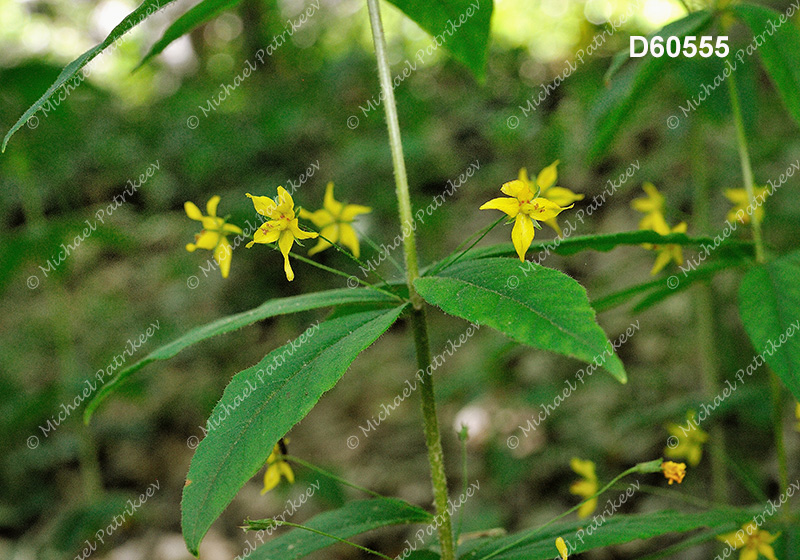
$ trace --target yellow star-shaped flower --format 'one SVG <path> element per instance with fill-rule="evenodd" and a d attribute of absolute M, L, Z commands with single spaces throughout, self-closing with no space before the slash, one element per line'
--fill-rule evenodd
<path fill-rule="evenodd" d="M 678 463 L 670 461 L 662 462 L 661 468 L 664 475 L 671 486 L 675 481 L 679 484 L 682 483 L 686 473 L 686 465 L 683 463 Z"/>
<path fill-rule="evenodd" d="M 729 222 L 733 222 L 740 219 L 742 224 L 748 224 L 751 220 L 751 215 L 746 212 L 750 202 L 747 192 L 744 188 L 738 188 L 734 189 L 727 189 L 724 194 L 729 201 L 735 205 L 731 208 L 726 217 Z M 767 196 L 768 189 L 765 187 L 754 187 L 754 196 L 756 200 L 763 201 Z M 763 203 L 753 209 L 753 214 L 759 223 L 763 221 L 764 212 Z"/>
<path fill-rule="evenodd" d="M 573 495 L 577 495 L 586 499 L 596 494 L 599 488 L 595 468 L 595 464 L 589 460 L 582 460 L 578 458 L 573 458 L 570 463 L 571 469 L 577 474 L 584 478 L 575 482 L 570 487 L 570 491 Z M 577 513 L 579 518 L 586 518 L 595 510 L 598 501 L 596 497 L 580 505 Z"/>
<path fill-rule="evenodd" d="M 639 229 L 653 229 L 653 221 L 659 218 L 663 221 L 663 215 L 665 203 L 665 199 L 651 182 L 645 182 L 642 187 L 647 196 L 643 198 L 638 198 L 631 201 L 632 208 L 646 215 L 640 220 Z"/>
<path fill-rule="evenodd" d="M 761 554 L 769 560 L 777 560 L 771 545 L 780 535 L 780 533 L 773 535 L 766 531 L 760 530 L 756 524 L 752 522 L 742 527 L 740 531 L 717 536 L 717 539 L 724 542 L 734 550 L 743 547 L 739 556 L 739 560 L 756 560 Z"/>
<path fill-rule="evenodd" d="M 249 249 L 254 243 L 267 244 L 278 242 L 278 246 L 284 257 L 284 270 L 288 281 L 294 280 L 294 274 L 289 261 L 289 253 L 295 240 L 316 238 L 318 234 L 314 232 L 307 232 L 300 229 L 295 212 L 292 196 L 280 185 L 278 191 L 278 203 L 266 196 L 254 196 L 249 193 L 245 194 L 252 200 L 256 211 L 269 219 L 255 232 L 253 240 L 246 245 Z"/>
<path fill-rule="evenodd" d="M 687 412 L 687 416 L 691 429 L 685 432 L 680 425 L 673 423 L 667 424 L 667 429 L 672 437 L 678 438 L 678 446 L 672 448 L 667 447 L 663 450 L 665 455 L 676 458 L 685 458 L 690 466 L 694 467 L 698 465 L 702 456 L 702 446 L 708 439 L 708 434 L 696 425 L 692 425 L 695 411 L 691 410 Z"/>
<path fill-rule="evenodd" d="M 193 253 L 197 248 L 213 250 L 213 257 L 220 267 L 222 278 L 228 278 L 232 257 L 232 247 L 225 234 L 231 233 L 238 234 L 242 233 L 242 229 L 234 225 L 226 223 L 225 219 L 216 215 L 218 205 L 221 197 L 214 195 L 207 203 L 206 207 L 208 215 L 203 215 L 199 208 L 192 202 L 185 202 L 184 208 L 188 217 L 202 223 L 203 229 L 200 233 L 195 235 L 195 242 L 186 245 L 186 250 Z"/>
<path fill-rule="evenodd" d="M 371 212 L 371 207 L 351 204 L 345 205 L 334 199 L 334 182 L 329 182 L 326 188 L 322 209 L 312 212 L 301 209 L 298 217 L 310 220 L 320 231 L 320 236 L 326 239 L 320 239 L 315 247 L 308 251 L 310 256 L 330 247 L 332 243 L 338 242 L 347 247 L 357 259 L 360 255 L 360 248 L 358 238 L 351 224 L 355 218 L 359 215 Z"/>
<path fill-rule="evenodd" d="M 540 190 L 539 195 L 551 201 L 560 206 L 565 207 L 577 201 L 584 199 L 584 195 L 575 193 L 567 188 L 560 187 L 555 185 L 557 178 L 557 166 L 560 160 L 556 160 L 555 162 L 541 170 L 537 176 L 534 184 L 528 177 L 526 168 L 520 168 L 518 179 L 527 185 L 530 190 L 535 192 L 537 185 Z M 548 220 L 543 220 L 544 223 L 556 231 L 559 236 L 563 234 L 556 217 Z"/>
<path fill-rule="evenodd" d="M 283 453 L 280 443 L 277 443 L 267 460 L 267 468 L 264 475 L 263 483 L 263 487 L 261 491 L 261 496 L 276 487 L 279 483 L 282 476 L 290 483 L 294 483 L 294 474 L 289 464 L 282 459 Z"/>
<path fill-rule="evenodd" d="M 534 238 L 535 228 L 540 227 L 538 222 L 554 219 L 562 211 L 573 206 L 562 207 L 550 200 L 536 195 L 526 183 L 520 180 L 514 180 L 504 184 L 501 188 L 502 192 L 511 198 L 500 197 L 491 200 L 482 205 L 480 209 L 494 209 L 502 211 L 515 221 L 511 236 L 517 253 L 521 261 L 524 261 L 524 257 Z"/>
<path fill-rule="evenodd" d="M 683 264 L 683 258 L 682 247 L 677 244 L 660 245 L 654 244 L 643 244 L 644 248 L 658 252 L 653 268 L 651 270 L 651 275 L 655 275 L 663 269 L 670 261 L 674 261 L 679 266 Z M 667 235 L 671 233 L 686 233 L 687 229 L 687 224 L 683 221 L 670 229 L 660 212 L 659 214 L 651 214 L 648 219 L 650 226 L 645 229 L 650 229 L 661 235 Z"/>

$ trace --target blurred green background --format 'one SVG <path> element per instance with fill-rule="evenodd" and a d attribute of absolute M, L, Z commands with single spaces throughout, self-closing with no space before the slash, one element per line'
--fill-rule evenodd
<path fill-rule="evenodd" d="M 235 249 L 230 278 L 200 271 L 211 253 L 183 249 L 199 228 L 182 211 L 185 200 L 202 206 L 213 194 L 221 195 L 220 214 L 243 226 L 257 217 L 244 192 L 273 196 L 277 186 L 295 182 L 313 164 L 320 169 L 294 193 L 297 204 L 320 208 L 326 182 L 335 181 L 337 198 L 374 208 L 357 226 L 378 243 L 390 243 L 399 232 L 383 110 L 361 111 L 379 89 L 365 5 L 359 0 L 320 0 L 320 11 L 206 117 L 200 109 L 307 6 L 299 1 L 249 0 L 175 43 L 153 62 L 131 73 L 147 49 L 191 2 L 178 2 L 132 32 L 116 51 L 98 56 L 90 76 L 55 109 L 17 133 L 0 159 L 0 442 L 0 556 L 4 558 L 74 558 L 96 532 L 157 480 L 160 489 L 95 552 L 98 558 L 171 560 L 189 557 L 180 536 L 180 495 L 192 453 L 186 441 L 199 430 L 230 378 L 325 315 L 315 311 L 274 319 L 195 346 L 169 361 L 151 365 L 101 408 L 88 428 L 81 421 L 84 403 L 45 437 L 41 429 L 127 346 L 157 320 L 160 327 L 134 359 L 197 325 L 256 306 L 267 299 L 346 285 L 344 280 L 296 261 L 294 283 L 285 281 L 279 254 L 263 246 Z M 666 193 L 670 223 L 686 219 L 693 234 L 692 193 L 699 180 L 711 189 L 712 232 L 721 231 L 729 205 L 721 191 L 742 185 L 726 92 L 717 92 L 674 131 L 664 124 L 718 69 L 719 61 L 678 60 L 638 108 L 605 157 L 589 162 L 586 154 L 605 89 L 603 74 L 630 34 L 645 34 L 685 14 L 680 2 L 661 0 L 620 1 L 496 0 L 486 78 L 482 84 L 441 48 L 395 90 L 415 207 L 426 206 L 477 159 L 481 168 L 417 232 L 422 262 L 428 264 L 498 217 L 476 209 L 524 166 L 532 173 L 559 158 L 559 184 L 592 198 L 637 160 L 640 171 L 579 228 L 577 234 L 636 230 L 639 217 L 628 205 L 648 180 Z M 626 306 L 601 314 L 599 320 L 612 340 L 638 319 L 642 328 L 619 352 L 631 379 L 625 387 L 598 373 L 512 452 L 505 441 L 558 394 L 580 366 L 577 362 L 518 346 L 484 328 L 436 373 L 451 486 L 457 492 L 462 482 L 455 418 L 469 419 L 468 480 L 480 479 L 480 493 L 464 507 L 464 530 L 519 529 L 542 523 L 577 502 L 569 493 L 571 456 L 595 460 L 602 481 L 634 463 L 660 457 L 666 440 L 665 423 L 682 421 L 686 410 L 702 402 L 694 296 L 691 289 L 639 315 Z M 429 507 L 431 493 L 417 401 L 409 398 L 366 439 L 359 429 L 396 395 L 414 372 L 410 339 L 400 324 L 356 361 L 344 378 L 290 434 L 290 451 L 371 489 Z M 129 1 L 0 0 L 0 119 L 4 133 L 55 79 L 62 66 L 98 42 L 136 5 Z M 729 399 L 712 423 L 723 426 L 733 475 L 729 481 L 732 504 L 750 504 L 775 494 L 777 474 L 771 431 L 765 370 Z M 750 65 L 738 73 L 757 182 L 775 178 L 800 156 L 800 136 L 760 66 Z M 203 559 L 229 559 L 243 552 L 242 520 L 273 516 L 318 476 L 297 468 L 298 482 L 260 496 L 260 476 L 245 487 L 205 540 Z M 593 299 L 649 278 L 653 253 L 629 247 L 545 261 L 579 279 Z M 728 379 L 753 356 L 735 310 L 738 273 L 725 273 L 713 281 L 720 375 Z M 792 246 L 800 233 L 800 208 L 792 180 L 766 204 L 766 240 L 777 252 Z M 636 14 L 526 119 L 519 110 L 613 19 L 636 3 Z M 383 8 L 392 62 L 397 71 L 432 39 L 387 3 Z M 42 269 L 139 175 L 156 162 L 159 170 L 51 272 Z M 320 492 L 295 515 L 298 522 L 357 495 L 324 479 Z M 438 353 L 468 326 L 432 310 L 432 351 Z M 708 456 L 672 492 L 710 498 Z M 628 512 L 690 507 L 673 498 L 643 492 L 622 508 Z M 405 530 L 395 528 L 358 541 L 392 555 L 401 553 Z M 667 539 L 584 555 L 589 558 L 635 558 Z M 797 475 L 798 437 L 787 405 L 786 424 L 791 480 Z M 358 274 L 358 268 L 331 249 L 319 255 L 320 262 Z M 357 550 L 334 546 L 318 558 L 361 558 Z M 508 241 L 510 227 L 497 227 L 483 243 Z M 731 29 L 731 45 L 750 40 L 743 27 Z M 714 549 L 700 547 L 678 558 L 708 558 Z M 354 434 L 362 437 L 355 451 L 345 443 Z M 513 114 L 522 118 L 518 128 L 506 124 Z M 377 255 L 362 241 L 364 258 Z M 381 273 L 398 276 L 387 262 Z M 789 2 L 767 2 L 782 11 Z"/>

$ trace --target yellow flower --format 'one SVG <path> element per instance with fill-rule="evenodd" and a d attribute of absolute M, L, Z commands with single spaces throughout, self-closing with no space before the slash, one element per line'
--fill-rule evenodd
<path fill-rule="evenodd" d="M 220 196 L 213 196 L 207 203 L 207 211 L 208 215 L 204 216 L 198 207 L 192 202 L 185 202 L 184 207 L 188 217 L 202 223 L 203 229 L 200 233 L 195 235 L 195 242 L 186 245 L 186 251 L 193 252 L 198 248 L 212 250 L 214 260 L 218 263 L 223 278 L 228 278 L 232 257 L 232 247 L 225 234 L 232 233 L 238 234 L 242 233 L 241 228 L 231 224 L 227 224 L 224 218 L 217 217 L 216 212 L 220 200 Z"/>
<path fill-rule="evenodd" d="M 647 197 L 634 199 L 631 203 L 632 208 L 646 215 L 640 220 L 639 229 L 653 229 L 653 222 L 654 218 L 659 217 L 663 218 L 663 214 L 665 203 L 664 198 L 652 183 L 646 182 L 642 185 Z"/>
<path fill-rule="evenodd" d="M 674 261 L 678 265 L 682 265 L 683 261 L 682 247 L 677 244 L 660 245 L 654 244 L 643 244 L 644 248 L 658 252 L 653 268 L 651 270 L 651 275 L 655 275 L 663 269 L 670 261 Z M 686 233 L 687 229 L 687 225 L 684 221 L 670 229 L 666 222 L 661 214 L 651 214 L 648 219 L 650 225 L 650 229 L 661 235 L 667 235 L 671 233 Z"/>
<path fill-rule="evenodd" d="M 727 189 L 724 194 L 729 201 L 735 205 L 731 208 L 726 217 L 729 223 L 740 219 L 742 224 L 748 224 L 751 220 L 751 215 L 746 212 L 750 202 L 747 192 L 744 188 Z M 756 187 L 754 189 L 754 197 L 757 202 L 760 199 L 761 204 L 756 207 L 753 212 L 758 222 L 763 221 L 764 212 L 763 203 L 767 196 L 768 189 L 765 187 Z"/>
<path fill-rule="evenodd" d="M 294 474 L 288 463 L 281 458 L 285 451 L 280 442 L 275 447 L 267 460 L 267 467 L 263 481 L 264 485 L 261 491 L 262 495 L 276 487 L 279 483 L 282 476 L 286 478 L 289 483 L 294 483 Z"/>
<path fill-rule="evenodd" d="M 535 183 L 531 182 L 524 167 L 519 172 L 518 180 L 523 182 L 534 193 L 537 186 L 540 190 L 539 195 L 563 207 L 583 199 L 584 194 L 577 194 L 570 190 L 562 187 L 555 186 L 557 178 L 557 166 L 560 160 L 557 160 L 549 166 L 541 170 L 536 179 Z M 555 217 L 550 219 L 542 221 L 557 232 L 560 237 L 563 233 Z"/>
<path fill-rule="evenodd" d="M 577 474 L 584 478 L 575 482 L 570 486 L 570 492 L 575 495 L 581 496 L 585 499 L 590 497 L 597 493 L 598 489 L 598 482 L 595 470 L 595 465 L 592 461 L 573 458 L 570 463 L 572 470 Z M 587 517 L 596 509 L 598 499 L 596 497 L 581 505 L 577 512 L 580 519 Z"/>
<path fill-rule="evenodd" d="M 294 274 L 289 261 L 289 253 L 295 240 L 315 238 L 319 235 L 314 232 L 307 232 L 299 229 L 298 220 L 295 214 L 294 203 L 291 195 L 280 185 L 278 191 L 278 203 L 266 196 L 254 196 L 249 193 L 245 194 L 253 201 L 254 207 L 258 213 L 270 219 L 262 224 L 259 229 L 255 232 L 253 240 L 247 244 L 248 249 L 255 243 L 267 244 L 277 242 L 280 250 L 284 257 L 284 270 L 288 281 L 294 280 Z"/>
<path fill-rule="evenodd" d="M 743 545 L 744 547 L 740 553 L 739 560 L 756 560 L 760 554 L 770 560 L 777 560 L 773 549 L 770 545 L 780 536 L 780 533 L 773 535 L 766 531 L 760 530 L 754 522 L 744 525 L 739 531 L 717 536 L 717 539 L 729 545 L 734 551 Z"/>
<path fill-rule="evenodd" d="M 669 480 L 669 484 L 672 485 L 674 481 L 680 484 L 684 478 L 686 473 L 686 465 L 683 463 L 676 463 L 671 461 L 667 461 L 662 463 L 661 467 L 665 478 Z"/>
<path fill-rule="evenodd" d="M 537 196 L 526 183 L 520 180 L 514 180 L 504 184 L 500 190 L 510 198 L 501 197 L 493 199 L 482 205 L 479 209 L 496 209 L 505 213 L 515 221 L 511 236 L 517 253 L 521 261 L 524 261 L 525 254 L 533 241 L 535 228 L 540 227 L 538 221 L 545 222 L 554 218 L 562 211 L 573 206 L 561 207 L 553 201 Z"/>
<path fill-rule="evenodd" d="M 702 456 L 702 447 L 708 438 L 708 434 L 697 426 L 694 422 L 695 411 L 689 410 L 686 416 L 689 425 L 691 429 L 686 432 L 679 424 L 671 423 L 667 425 L 667 429 L 673 438 L 677 439 L 678 445 L 673 448 L 668 447 L 664 449 L 664 454 L 671 457 L 680 458 L 685 458 L 690 466 L 694 467 L 698 465 Z"/>
<path fill-rule="evenodd" d="M 562 537 L 558 537 L 555 542 L 556 547 L 562 560 L 567 560 L 568 556 L 568 549 L 563 538 Z"/>
<path fill-rule="evenodd" d="M 800 431 L 800 403 L 799 401 L 796 405 L 795 415 L 798 422 L 795 428 L 796 428 L 797 431 Z"/>
<path fill-rule="evenodd" d="M 371 208 L 365 206 L 349 204 L 345 205 L 334 199 L 334 182 L 329 182 L 326 188 L 323 204 L 323 208 L 312 213 L 304 209 L 300 209 L 299 218 L 310 220 L 320 230 L 320 234 L 324 239 L 320 239 L 315 247 L 308 252 L 309 256 L 313 255 L 330 247 L 332 243 L 338 242 L 347 247 L 357 259 L 360 255 L 360 247 L 356 233 L 351 224 L 356 216 L 371 212 Z"/>

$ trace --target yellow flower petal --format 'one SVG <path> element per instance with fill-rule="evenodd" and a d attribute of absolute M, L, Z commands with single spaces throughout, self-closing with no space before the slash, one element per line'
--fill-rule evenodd
<path fill-rule="evenodd" d="M 282 460 L 278 462 L 278 466 L 282 475 L 286 478 L 289 483 L 294 483 L 295 479 L 294 474 L 289 464 L 285 461 Z"/>
<path fill-rule="evenodd" d="M 260 493 L 263 495 L 277 486 L 280 480 L 280 469 L 274 464 L 267 467 L 263 480 L 263 487 Z"/>
<path fill-rule="evenodd" d="M 277 189 L 279 201 L 278 202 L 278 206 L 286 206 L 290 208 L 294 208 L 294 203 L 292 198 L 289 192 L 280 185 Z"/>
<path fill-rule="evenodd" d="M 598 500 L 595 498 L 588 501 L 581 505 L 577 511 L 578 518 L 585 518 L 589 516 L 596 509 Z"/>
<path fill-rule="evenodd" d="M 221 199 L 219 195 L 212 196 L 207 203 L 207 212 L 208 216 L 215 217 L 217 216 L 217 208 L 219 203 Z"/>
<path fill-rule="evenodd" d="M 226 238 L 223 236 L 220 241 L 213 254 L 215 261 L 219 264 L 221 273 L 223 278 L 227 278 L 230 270 L 232 258 L 232 252 L 233 248 Z"/>
<path fill-rule="evenodd" d="M 359 215 L 369 213 L 372 211 L 372 208 L 365 206 L 361 205 L 349 204 L 344 207 L 341 213 L 340 220 L 344 222 L 351 222 Z"/>
<path fill-rule="evenodd" d="M 201 221 L 203 217 L 202 213 L 196 205 L 192 202 L 188 201 L 184 203 L 184 208 L 186 213 L 189 218 L 194 220 Z"/>
<path fill-rule="evenodd" d="M 248 243 L 248 247 L 254 243 L 265 244 L 273 243 L 278 240 L 281 232 L 278 228 L 273 226 L 273 222 L 267 222 L 254 232 L 253 242 Z"/>
<path fill-rule="evenodd" d="M 518 180 L 522 182 L 530 188 L 532 187 L 532 184 L 527 173 L 526 167 L 525 169 L 524 167 L 519 170 L 518 179 Z"/>
<path fill-rule="evenodd" d="M 360 256 L 360 250 L 359 241 L 355 231 L 351 225 L 347 223 L 342 223 L 339 227 L 340 243 L 349 249 L 353 255 L 357 258 Z"/>
<path fill-rule="evenodd" d="M 565 206 L 577 201 L 583 200 L 586 195 L 575 193 L 568 189 L 561 187 L 553 187 L 546 190 L 542 189 L 541 195 L 544 197 L 560 206 Z"/>
<path fill-rule="evenodd" d="M 672 260 L 672 256 L 668 250 L 663 250 L 658 253 L 654 265 L 650 273 L 653 276 L 657 274 Z"/>
<path fill-rule="evenodd" d="M 538 221 L 545 221 L 556 217 L 561 212 L 572 207 L 572 205 L 563 208 L 550 200 L 540 197 L 532 200 L 529 205 L 523 205 L 522 211 Z"/>
<path fill-rule="evenodd" d="M 535 230 L 532 219 L 522 214 L 517 214 L 511 236 L 513 243 L 520 260 L 524 262 L 526 253 L 534 238 Z"/>
<path fill-rule="evenodd" d="M 557 166 L 560 160 L 556 160 L 555 162 L 541 170 L 537 177 L 536 184 L 543 190 L 551 188 L 555 183 L 557 179 Z"/>
<path fill-rule="evenodd" d="M 287 229 L 295 238 L 300 240 L 304 239 L 308 239 L 317 238 L 319 234 L 316 232 L 311 232 L 305 231 L 299 228 L 298 219 L 294 218 L 288 225 Z"/>
<path fill-rule="evenodd" d="M 556 547 L 562 560 L 567 560 L 568 556 L 568 549 L 566 543 L 562 537 L 558 537 L 555 542 Z"/>
<path fill-rule="evenodd" d="M 510 217 L 514 218 L 519 214 L 520 206 L 520 202 L 515 198 L 498 197 L 483 204 L 480 208 L 480 210 L 493 209 L 499 210 L 505 213 Z"/>
<path fill-rule="evenodd" d="M 514 180 L 509 182 L 504 183 L 501 188 L 501 192 L 509 196 L 522 200 L 529 200 L 533 197 L 534 193 L 527 184 L 519 180 Z"/>
<path fill-rule="evenodd" d="M 335 218 L 331 213 L 324 209 L 322 209 L 312 212 L 310 212 L 304 209 L 300 209 L 299 217 L 310 221 L 318 228 L 323 228 L 335 222 Z"/>
<path fill-rule="evenodd" d="M 308 255 L 312 256 L 332 246 L 332 243 L 336 243 L 338 241 L 339 227 L 336 223 L 322 228 L 320 234 L 320 238 L 316 246 L 309 250 Z"/>
<path fill-rule="evenodd" d="M 576 457 L 571 459 L 570 464 L 571 469 L 577 474 L 591 480 L 596 480 L 596 476 L 595 463 L 589 460 L 582 460 Z"/>
<path fill-rule="evenodd" d="M 570 485 L 570 493 L 587 498 L 593 495 L 597 492 L 598 488 L 596 482 L 592 480 L 579 480 L 575 482 Z"/>
<path fill-rule="evenodd" d="M 342 203 L 335 200 L 334 195 L 334 182 L 329 182 L 326 187 L 326 191 L 324 196 L 323 205 L 324 209 L 331 213 L 334 217 L 339 218 L 342 211 Z"/>
<path fill-rule="evenodd" d="M 213 231 L 203 230 L 201 233 L 195 236 L 195 248 L 211 250 L 215 249 L 220 242 L 221 236 L 218 232 Z"/>
<path fill-rule="evenodd" d="M 260 214 L 271 218 L 273 212 L 277 206 L 274 200 L 266 196 L 254 196 L 249 193 L 245 195 L 252 200 L 255 210 Z"/>
<path fill-rule="evenodd" d="M 289 261 L 289 253 L 292 247 L 295 238 L 289 230 L 283 230 L 280 234 L 278 242 L 279 248 L 284 257 L 284 270 L 288 281 L 292 282 L 294 278 L 294 274 Z"/>

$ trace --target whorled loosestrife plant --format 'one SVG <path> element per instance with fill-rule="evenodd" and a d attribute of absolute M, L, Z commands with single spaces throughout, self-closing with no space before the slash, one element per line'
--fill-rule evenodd
<path fill-rule="evenodd" d="M 337 307 L 337 313 L 300 335 L 297 341 L 268 353 L 262 361 L 234 376 L 212 413 L 187 475 L 182 504 L 182 528 L 188 548 L 195 555 L 206 532 L 246 482 L 264 467 L 264 494 L 282 481 L 294 482 L 291 462 L 369 494 L 373 499 L 349 502 L 343 509 L 318 516 L 302 525 L 277 518 L 246 522 L 245 528 L 263 533 L 285 524 L 302 531 L 280 536 L 247 553 L 248 558 L 297 557 L 339 542 L 387 559 L 388 555 L 351 542 L 349 537 L 378 527 L 410 523 L 428 524 L 415 535 L 438 536 L 427 552 L 446 560 L 462 557 L 478 560 L 510 558 L 554 558 L 657 535 L 708 528 L 692 542 L 723 541 L 730 551 L 741 549 L 741 560 L 776 559 L 772 545 L 780 537 L 761 528 L 763 523 L 778 524 L 776 513 L 753 516 L 753 508 L 716 507 L 694 497 L 671 494 L 704 509 L 698 514 L 666 512 L 624 515 L 607 509 L 585 522 L 598 508 L 598 497 L 627 475 L 661 472 L 670 484 L 683 482 L 687 465 L 661 459 L 636 464 L 601 487 L 594 462 L 574 457 L 569 465 L 580 477 L 569 489 L 583 500 L 543 526 L 515 535 L 461 535 L 453 523 L 432 375 L 418 376 L 423 428 L 432 479 L 434 514 L 397 499 L 380 496 L 287 453 L 285 435 L 341 377 L 355 358 L 400 318 L 410 322 L 419 372 L 430 371 L 431 356 L 426 315 L 429 304 L 475 324 L 487 325 L 523 344 L 577 358 L 626 382 L 626 371 L 597 322 L 584 288 L 567 275 L 524 259 L 542 222 L 560 236 L 538 245 L 548 253 L 637 245 L 658 252 L 651 272 L 654 276 L 674 262 L 684 273 L 671 275 L 685 288 L 718 272 L 746 266 L 739 312 L 755 348 L 763 354 L 796 398 L 800 395 L 796 341 L 777 349 L 772 342 L 791 319 L 800 316 L 800 298 L 792 299 L 800 266 L 798 253 L 770 260 L 762 235 L 763 205 L 775 186 L 758 187 L 754 181 L 734 76 L 727 77 L 744 185 L 723 193 L 734 205 L 727 218 L 730 232 L 744 224 L 752 229 L 754 243 L 728 239 L 729 235 L 688 237 L 686 221 L 670 227 L 665 197 L 650 182 L 643 185 L 646 197 L 633 200 L 632 207 L 643 215 L 639 231 L 565 238 L 557 218 L 585 197 L 557 184 L 557 160 L 531 179 L 525 169 L 499 188 L 505 196 L 491 199 L 479 208 L 502 211 L 511 227 L 511 244 L 472 249 L 501 219 L 467 239 L 457 250 L 420 273 L 412 208 L 398 118 L 378 0 L 367 0 L 389 137 L 404 252 L 404 284 L 388 282 L 376 274 L 375 283 L 358 280 L 361 288 L 332 290 L 269 301 L 259 307 L 195 329 L 124 370 L 102 387 L 84 413 L 87 422 L 100 403 L 133 373 L 151 361 L 168 359 L 192 344 L 272 316 L 326 307 Z M 286 189 L 247 195 L 264 220 L 249 243 L 274 246 L 282 255 L 286 280 L 293 281 L 292 258 L 344 277 L 354 277 L 291 251 L 304 240 L 317 239 L 308 256 L 333 247 L 362 267 L 360 242 L 353 221 L 370 207 L 336 201 L 332 182 L 327 185 L 320 210 L 299 209 Z M 759 43 L 766 68 L 792 116 L 800 123 L 800 104 L 790 76 L 800 57 L 800 33 L 772 10 L 755 5 L 715 3 L 663 28 L 660 35 L 697 36 L 713 25 L 728 25 L 737 17 L 758 36 L 771 25 L 768 42 Z M 441 14 L 465 12 L 449 32 L 446 47 L 478 74 L 482 74 L 492 1 L 442 0 L 437 5 L 390 0 L 433 35 L 453 24 Z M 672 422 L 664 455 L 699 466 L 705 443 L 711 444 L 715 500 L 724 502 L 726 479 L 723 442 L 699 428 L 694 411 L 687 411 L 687 429 Z M 193 202 L 185 203 L 186 214 L 203 225 L 186 250 L 210 249 L 224 279 L 230 275 L 233 248 L 227 237 L 243 230 L 218 215 L 219 196 L 209 199 L 205 216 Z M 3 145 L 61 87 L 97 55 L 136 24 L 173 0 L 146 0 L 100 44 L 66 67 L 54 85 L 29 109 L 7 135 Z M 607 102 L 610 109 L 600 121 L 592 153 L 602 153 L 639 97 L 659 76 L 653 58 L 640 61 L 632 90 Z M 203 0 L 170 28 L 146 58 L 158 53 L 172 40 L 219 13 L 214 0 Z M 603 310 L 646 293 L 649 306 L 680 291 L 659 280 L 630 288 L 596 302 Z M 781 429 L 781 386 L 770 375 L 782 496 L 791 489 Z M 700 275 L 682 269 L 684 246 L 702 247 L 711 260 Z M 704 195 L 698 195 L 696 217 L 710 235 Z M 720 386 L 712 367 L 703 371 L 710 398 Z M 711 324 L 700 328 L 701 342 L 714 339 Z M 399 557 L 411 557 L 422 543 L 414 541 Z M 713 350 L 705 343 L 704 361 L 713 364 Z M 787 524 L 793 520 L 787 503 L 780 518 Z M 575 511 L 580 521 L 555 523 Z M 609 80 L 625 59 L 616 57 Z M 707 292 L 699 291 L 699 301 L 708 304 Z M 474 40 L 466 50 L 458 37 Z"/>

